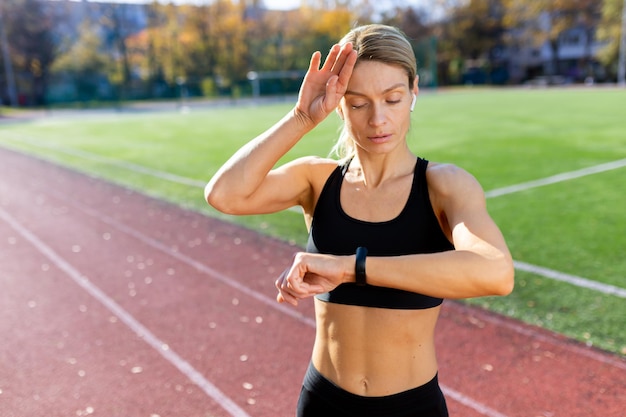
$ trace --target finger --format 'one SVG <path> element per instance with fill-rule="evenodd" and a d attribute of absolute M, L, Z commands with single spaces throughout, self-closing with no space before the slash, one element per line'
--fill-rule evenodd
<path fill-rule="evenodd" d="M 352 43 L 348 43 L 342 46 L 336 58 L 331 71 L 336 74 L 339 74 L 344 67 L 347 60 L 351 55 L 353 51 Z"/>
<path fill-rule="evenodd" d="M 275 287 L 280 291 L 283 285 L 284 280 L 287 271 L 284 271 L 275 281 Z"/>
<path fill-rule="evenodd" d="M 346 58 L 342 67 L 338 75 L 338 84 L 345 90 L 352 75 L 353 70 L 357 60 L 358 55 L 356 51 L 352 50 Z"/>
<path fill-rule="evenodd" d="M 321 59 L 321 54 L 319 51 L 315 51 L 317 52 L 313 53 L 311 58 L 309 67 L 309 71 L 318 70 L 319 70 Z"/>
<path fill-rule="evenodd" d="M 316 284 L 311 284 L 306 278 L 308 274 L 306 263 L 301 263 L 296 260 L 295 263 L 285 276 L 283 283 L 281 288 L 296 298 L 304 298 L 312 295 L 318 285 Z"/>
<path fill-rule="evenodd" d="M 325 97 L 321 105 L 324 112 L 330 112 L 334 110 L 338 105 L 339 101 L 336 95 L 337 93 L 337 88 L 338 76 L 333 76 L 326 82 L 325 93 Z"/>
<path fill-rule="evenodd" d="M 316 296 L 317 295 L 326 292 L 321 286 L 317 285 L 313 285 L 311 286 L 307 286 L 299 295 L 298 293 L 297 299 L 304 299 Z"/>
<path fill-rule="evenodd" d="M 320 69 L 323 71 L 332 71 L 335 65 L 337 58 L 340 53 L 341 47 L 337 44 L 336 44 L 331 48 L 322 68 Z"/>
<path fill-rule="evenodd" d="M 288 277 L 291 267 L 289 267 L 284 270 L 276 280 L 275 285 L 279 292 L 277 296 L 277 302 L 281 303 L 286 302 L 295 306 L 298 304 L 298 299 L 290 293 L 293 291 L 292 287 L 288 281 Z"/>
<path fill-rule="evenodd" d="M 283 281 L 281 288 L 283 291 L 287 292 L 291 295 L 295 296 L 299 296 L 302 292 L 302 281 L 296 278 L 291 275 L 287 275 Z"/>
<path fill-rule="evenodd" d="M 321 54 L 318 50 L 316 52 L 312 54 L 310 61 L 308 70 L 306 74 L 305 73 L 304 81 L 308 80 L 311 75 L 316 72 L 319 71 L 319 68 L 321 60 Z"/>
<path fill-rule="evenodd" d="M 280 291 L 277 295 L 277 302 L 282 303 L 286 302 L 292 305 L 297 306 L 298 304 L 298 299 L 285 292 Z"/>
<path fill-rule="evenodd" d="M 325 288 L 321 285 L 317 284 L 309 284 L 308 287 L 308 292 L 310 296 L 315 296 L 313 295 L 321 294 L 327 292 Z"/>

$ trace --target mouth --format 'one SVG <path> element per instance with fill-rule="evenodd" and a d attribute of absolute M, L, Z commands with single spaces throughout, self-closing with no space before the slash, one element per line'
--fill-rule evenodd
<path fill-rule="evenodd" d="M 376 143 L 382 143 L 386 142 L 390 139 L 392 135 L 390 134 L 376 134 L 378 135 L 370 136 L 368 139 L 373 142 Z"/>

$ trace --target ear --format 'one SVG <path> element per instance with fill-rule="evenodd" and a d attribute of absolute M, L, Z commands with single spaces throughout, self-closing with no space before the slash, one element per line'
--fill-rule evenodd
<path fill-rule="evenodd" d="M 412 90 L 413 96 L 412 102 L 410 108 L 411 112 L 415 110 L 414 109 L 416 102 L 417 96 L 419 92 L 419 86 L 418 88 L 419 79 L 419 75 L 416 75 L 416 77 L 414 81 L 414 85 Z"/>

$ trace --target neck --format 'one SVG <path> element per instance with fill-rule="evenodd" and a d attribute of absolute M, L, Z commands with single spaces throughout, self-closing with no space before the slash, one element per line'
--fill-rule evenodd
<path fill-rule="evenodd" d="M 413 173 L 415 166 L 417 157 L 407 149 L 407 152 L 394 154 L 374 155 L 362 152 L 357 152 L 357 154 L 350 164 L 349 168 L 349 172 L 356 177 L 361 178 L 365 187 L 370 188 L 375 188 L 383 184 L 388 180 Z"/>

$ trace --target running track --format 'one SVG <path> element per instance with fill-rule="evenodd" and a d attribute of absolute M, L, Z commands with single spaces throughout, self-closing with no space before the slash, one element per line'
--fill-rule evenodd
<path fill-rule="evenodd" d="M 233 416 L 276 417 L 293 415 L 302 377 L 307 365 L 314 333 L 311 302 L 295 309 L 274 303 L 273 281 L 299 248 L 257 234 L 27 156 L 0 148 L 0 333 L 4 336 L 0 348 L 0 416 L 212 417 Z M 533 417 L 582 416 L 623 417 L 626 406 L 626 360 L 592 349 L 546 331 L 446 300 L 438 328 L 440 378 L 453 417 Z"/>

